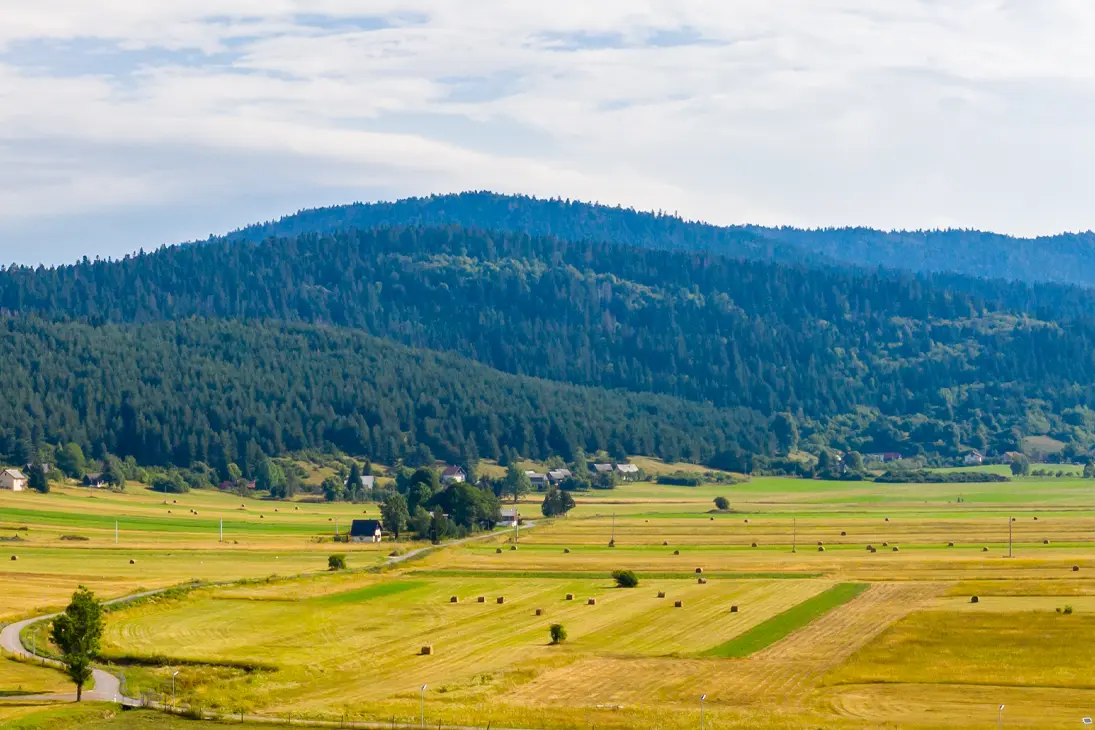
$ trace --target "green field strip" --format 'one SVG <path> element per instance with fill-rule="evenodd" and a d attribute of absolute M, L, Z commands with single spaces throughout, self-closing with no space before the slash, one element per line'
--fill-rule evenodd
<path fill-rule="evenodd" d="M 869 586 L 864 583 L 841 583 L 765 621 L 746 632 L 728 641 L 705 652 L 704 656 L 731 658 L 740 658 L 748 656 L 773 644 L 824 615 L 829 611 L 849 601 L 864 592 Z"/>
<path fill-rule="evenodd" d="M 607 571 L 539 571 L 435 569 L 410 571 L 409 575 L 429 577 L 462 578 L 529 578 L 575 580 L 588 579 L 598 579 L 613 580 Z M 805 579 L 822 577 L 824 573 L 788 572 L 705 572 L 704 577 L 732 579 L 756 579 L 760 580 Z M 643 579 L 696 579 L 696 575 L 693 571 L 685 572 L 644 572 L 636 571 L 636 575 Z"/>
<path fill-rule="evenodd" d="M 81 527 L 110 530 L 114 528 L 116 521 L 120 529 L 143 531 L 191 533 L 205 531 L 216 535 L 220 528 L 220 518 L 210 519 L 195 519 L 188 515 L 180 514 L 178 518 L 166 517 L 58 512 L 4 507 L 0 512 L 0 517 L 15 524 L 10 529 L 30 524 L 40 527 Z M 254 521 L 240 522 L 224 519 L 224 529 L 226 533 L 237 532 L 275 534 L 293 533 L 326 535 L 332 532 L 334 527 L 318 521 L 311 523 L 301 523 L 300 518 L 291 518 L 292 521 L 273 519 L 263 522 Z"/>
<path fill-rule="evenodd" d="M 317 604 L 330 605 L 357 604 L 410 591 L 428 585 L 425 581 L 393 581 L 368 586 L 344 592 L 308 599 L 308 602 Z"/>

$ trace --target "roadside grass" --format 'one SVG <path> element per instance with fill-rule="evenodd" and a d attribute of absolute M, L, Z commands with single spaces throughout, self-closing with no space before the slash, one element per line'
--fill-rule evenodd
<path fill-rule="evenodd" d="M 37 694 L 72 691 L 72 686 L 62 672 L 39 664 L 27 661 L 18 661 L 8 656 L 0 656 L 0 698 L 32 694 Z"/>
<path fill-rule="evenodd" d="M 749 631 L 704 652 L 704 656 L 731 658 L 739 658 L 748 656 L 777 642 L 797 630 L 804 627 L 829 611 L 861 594 L 868 588 L 868 584 L 860 583 L 841 583 L 763 622 Z"/>
<path fill-rule="evenodd" d="M 497 578 L 530 579 L 581 580 L 612 579 L 608 573 L 596 571 L 534 571 L 421 569 L 410 571 L 408 575 L 439 578 Z M 707 572 L 706 577 L 739 580 L 797 580 L 823 577 L 822 573 L 765 572 L 751 573 Z M 640 579 L 657 580 L 696 580 L 695 571 L 683 572 L 640 572 L 635 573 Z"/>

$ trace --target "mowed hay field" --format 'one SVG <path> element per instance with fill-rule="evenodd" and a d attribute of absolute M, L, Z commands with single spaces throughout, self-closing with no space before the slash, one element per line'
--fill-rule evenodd
<path fill-rule="evenodd" d="M 62 605 L 80 583 L 107 598 L 190 581 L 223 581 L 326 570 L 326 556 L 332 552 L 348 553 L 351 568 L 380 564 L 391 546 L 332 544 L 328 538 L 335 533 L 337 519 L 343 532 L 355 517 L 377 517 L 376 505 L 325 504 L 263 501 L 201 490 L 181 495 L 163 495 L 132 484 L 124 494 L 77 488 L 55 488 L 50 494 L 0 492 L 0 581 L 5 589 L 0 605 L 0 622 Z M 224 541 L 218 541 L 223 519 Z"/>
<path fill-rule="evenodd" d="M 103 647 L 135 691 L 166 692 L 176 670 L 180 700 L 227 711 L 243 709 L 262 714 L 418 722 L 423 684 L 426 722 L 526 728 L 693 728 L 699 725 L 699 696 L 706 693 L 705 724 L 717 728 L 976 728 L 993 726 L 1003 703 L 1006 727 L 1064 727 L 1095 711 L 1095 683 L 1088 679 L 1095 614 L 1095 490 L 1080 478 L 1034 479 L 992 484 L 890 485 L 765 478 L 743 484 L 677 488 L 645 482 L 578 496 L 578 508 L 567 518 L 542 520 L 535 494 L 522 500 L 522 513 L 538 523 L 520 532 L 449 547 L 381 573 L 325 573 L 325 556 L 348 547 L 313 542 L 330 510 L 347 515 L 361 506 L 302 505 L 299 528 L 286 517 L 284 539 L 240 530 L 240 545 L 205 544 L 204 527 L 188 530 L 180 555 L 229 550 L 306 560 L 319 575 L 201 588 L 179 598 L 161 599 L 110 612 Z M 392 545 L 350 552 L 352 565 L 379 564 Z M 617 568 L 637 571 L 639 587 L 617 589 L 609 573 Z M 720 656 L 719 648 L 758 634 L 769 638 L 743 640 L 749 651 Z M 548 629 L 555 622 L 566 626 L 567 641 L 551 646 Z M 711 499 L 728 497 L 734 511 L 716 514 Z M 174 544 L 155 546 L 151 536 L 143 549 L 174 551 Z"/>

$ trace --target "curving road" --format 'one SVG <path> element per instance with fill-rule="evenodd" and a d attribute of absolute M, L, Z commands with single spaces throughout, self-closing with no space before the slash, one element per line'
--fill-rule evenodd
<path fill-rule="evenodd" d="M 31 624 L 52 619 L 59 613 L 35 617 L 11 624 L 0 630 L 0 649 L 20 658 L 34 661 L 63 670 L 62 662 L 33 654 L 24 647 L 21 638 L 22 631 Z M 140 700 L 122 694 L 120 679 L 106 670 L 92 668 L 94 689 L 84 691 L 83 696 L 86 700 L 113 702 L 133 707 L 143 706 Z M 417 548 L 398 556 L 391 556 L 384 563 L 384 567 L 390 567 L 436 549 L 499 536 L 515 530 L 508 529 L 500 531 L 476 535 L 438 545 L 433 545 Z M 73 693 L 34 695 L 21 695 L 4 698 L 8 700 L 33 701 L 74 701 L 77 694 Z M 160 588 L 105 601 L 103 605 L 114 605 L 162 593 L 171 588 Z M 258 722 L 271 721 L 268 717 L 257 716 L 247 719 Z M 536 523 L 527 522 L 524 529 L 531 529 Z"/>

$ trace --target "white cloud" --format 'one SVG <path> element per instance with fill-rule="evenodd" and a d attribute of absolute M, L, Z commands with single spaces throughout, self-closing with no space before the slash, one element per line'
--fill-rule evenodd
<path fill-rule="evenodd" d="M 560 0 L 551 3 L 502 0 L 188 0 L 41 0 L 0 6 L 0 260 L 27 255 L 21 241 L 5 240 L 14 220 L 25 237 L 34 220 L 115 211 L 164 211 L 164 233 L 206 234 L 236 197 L 242 215 L 253 215 L 257 198 L 282 207 L 287 194 L 305 191 L 301 205 L 354 191 L 389 196 L 478 188 L 569 196 L 672 210 L 717 221 L 809 225 L 869 224 L 882 227 L 973 226 L 1026 234 L 1090 227 L 1088 176 L 1095 150 L 1085 125 L 1095 103 L 1095 7 L 1079 1 L 892 0 L 883 6 L 863 0 Z M 142 244 L 121 232 L 114 239 L 113 254 Z M 201 220 L 202 203 L 216 200 L 218 215 Z M 171 205 L 186 211 L 186 227 L 170 217 Z"/>

